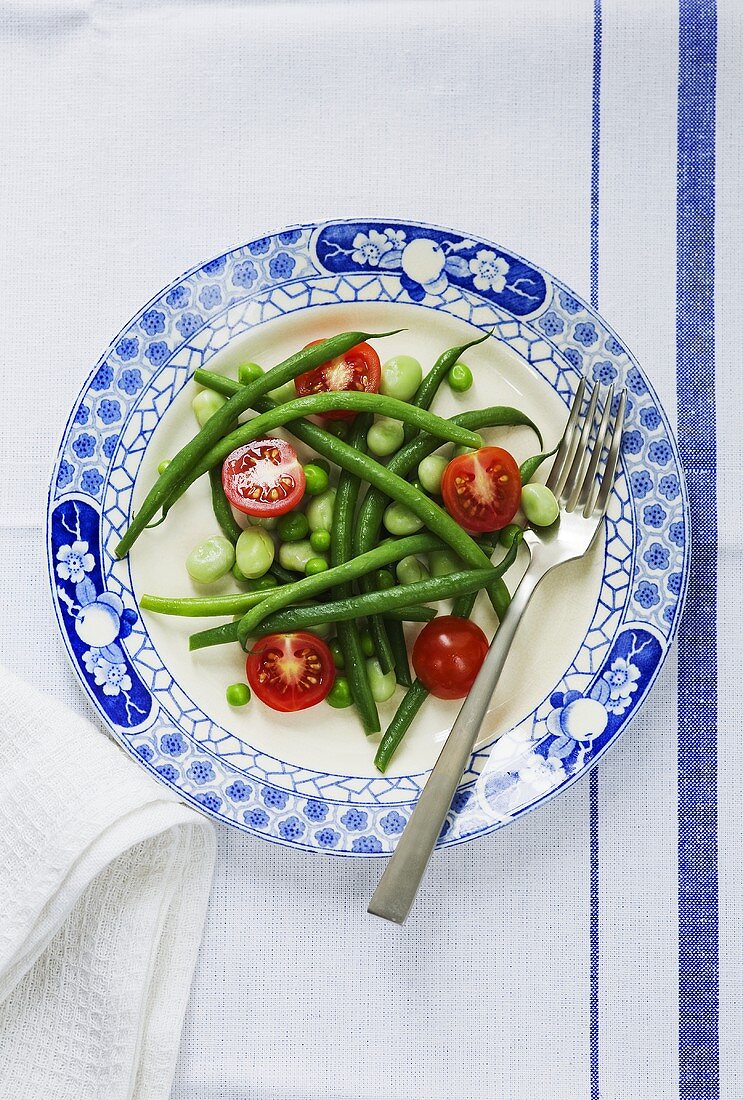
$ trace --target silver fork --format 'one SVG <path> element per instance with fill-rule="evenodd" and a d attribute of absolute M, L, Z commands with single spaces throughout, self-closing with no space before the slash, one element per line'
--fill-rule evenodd
<path fill-rule="evenodd" d="M 609 388 L 597 426 L 599 385 L 589 391 L 587 409 L 583 410 L 586 382 L 580 381 L 547 483 L 560 503 L 560 516 L 549 529 L 525 528 L 523 541 L 530 549 L 530 563 L 501 622 L 482 667 L 464 703 L 368 907 L 368 912 L 401 925 L 409 912 L 452 801 L 476 741 L 521 618 L 539 582 L 554 567 L 585 555 L 598 533 L 610 499 L 618 462 L 627 394 L 621 391 L 616 412 L 612 414 L 614 387 Z"/>

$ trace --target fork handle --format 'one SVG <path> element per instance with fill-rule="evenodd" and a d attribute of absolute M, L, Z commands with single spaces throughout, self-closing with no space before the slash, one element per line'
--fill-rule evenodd
<path fill-rule="evenodd" d="M 476 679 L 463 705 L 368 906 L 368 912 L 401 925 L 409 913 L 452 801 L 472 752 L 520 621 L 535 589 L 544 574 L 532 562 L 516 591 L 502 620 Z"/>

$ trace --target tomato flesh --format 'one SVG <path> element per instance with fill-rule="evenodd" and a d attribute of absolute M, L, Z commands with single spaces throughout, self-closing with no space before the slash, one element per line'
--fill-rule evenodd
<path fill-rule="evenodd" d="M 225 459 L 222 469 L 222 481 L 226 497 L 234 507 L 249 516 L 266 517 L 282 515 L 296 506 L 303 497 L 305 489 L 305 473 L 294 448 L 285 440 L 278 438 L 267 438 L 255 441 L 236 449 Z"/>
<path fill-rule="evenodd" d="M 510 453 L 499 447 L 484 447 L 472 453 L 464 454 L 453 459 L 444 470 L 441 486 L 442 497 L 447 511 L 469 534 L 498 531 L 511 522 L 519 507 L 521 492 L 521 479 L 518 465 Z"/>
<path fill-rule="evenodd" d="M 471 688 L 481 667 L 488 649 L 488 641 L 482 630 L 469 620 L 455 616 L 437 616 L 424 627 L 415 642 L 412 654 L 412 661 L 416 675 L 433 695 L 442 699 L 462 699 Z"/>
<path fill-rule="evenodd" d="M 295 378 L 295 387 L 299 397 L 318 393 L 350 390 L 360 392 L 379 393 L 381 377 L 381 366 L 379 358 L 373 347 L 366 342 L 362 342 L 343 354 Z M 352 420 L 356 414 L 347 410 L 338 410 L 322 414 L 325 420 Z M 305 346 L 310 347 L 321 342 L 317 340 Z"/>
<path fill-rule="evenodd" d="M 270 708 L 282 712 L 292 712 L 309 708 L 323 700 L 332 688 L 335 678 L 335 665 L 329 648 L 320 638 L 308 632 L 268 635 L 256 641 L 247 658 L 246 667 L 248 682 L 255 695 Z"/>

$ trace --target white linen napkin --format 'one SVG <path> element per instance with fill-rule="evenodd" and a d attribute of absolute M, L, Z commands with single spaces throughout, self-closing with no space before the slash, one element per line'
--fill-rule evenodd
<path fill-rule="evenodd" d="M 0 667 L 0 1069 L 0 1097 L 18 1100 L 166 1100 L 170 1093 L 182 1022 L 202 932 L 214 863 L 214 827 L 159 787 L 88 721 L 38 693 Z"/>

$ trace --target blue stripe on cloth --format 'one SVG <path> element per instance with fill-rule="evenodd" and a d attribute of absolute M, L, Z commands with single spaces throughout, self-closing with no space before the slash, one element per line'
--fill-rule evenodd
<path fill-rule="evenodd" d="M 590 878 L 589 892 L 590 906 L 589 933 L 590 954 L 589 1023 L 590 1074 L 590 1100 L 598 1100 L 600 1094 L 599 1083 L 599 772 L 595 767 L 589 777 L 589 844 Z M 594 1 L 591 155 L 590 285 L 591 306 L 598 309 L 599 253 L 600 139 L 601 56 L 602 44 L 602 21 L 601 0 Z"/>
<path fill-rule="evenodd" d="M 678 729 L 679 1100 L 716 1100 L 719 1095 L 718 980 L 717 778 L 716 552 L 717 548 L 714 299 L 716 24 L 715 0 L 680 0 L 677 203 L 677 381 L 679 448 L 688 486 L 693 531 L 686 608 L 679 628 Z"/>

